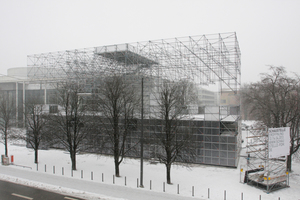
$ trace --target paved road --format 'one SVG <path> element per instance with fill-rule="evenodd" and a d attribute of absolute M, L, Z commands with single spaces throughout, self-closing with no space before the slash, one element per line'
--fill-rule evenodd
<path fill-rule="evenodd" d="M 26 186 L 8 182 L 4 181 L 0 181 L 0 199 L 3 200 L 33 200 L 37 199 L 50 200 L 56 199 L 54 200 L 80 200 L 79 198 L 68 196 L 63 195 L 46 191 Z"/>

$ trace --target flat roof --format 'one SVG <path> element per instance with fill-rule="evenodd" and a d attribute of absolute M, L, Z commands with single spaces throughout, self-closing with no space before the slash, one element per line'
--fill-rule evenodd
<path fill-rule="evenodd" d="M 117 61 L 117 62 L 131 65 L 138 64 L 151 65 L 158 64 L 158 62 L 156 62 L 142 55 L 135 52 L 135 47 L 131 45 L 127 44 L 124 44 L 120 45 L 114 45 L 98 47 L 96 49 L 95 54 Z"/>

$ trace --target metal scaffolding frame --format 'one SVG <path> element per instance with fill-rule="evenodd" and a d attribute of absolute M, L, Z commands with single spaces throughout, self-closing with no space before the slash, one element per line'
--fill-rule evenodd
<path fill-rule="evenodd" d="M 130 73 L 143 72 L 148 75 L 152 75 L 174 80 L 183 79 L 189 79 L 199 84 L 213 84 L 219 81 L 223 89 L 237 92 L 240 86 L 241 64 L 240 50 L 237 39 L 236 33 L 224 33 L 222 34 L 202 35 L 200 36 L 176 38 L 116 45 L 70 50 L 37 54 L 28 56 L 28 66 L 33 68 L 28 72 L 28 76 L 33 80 L 49 81 L 68 78 L 83 79 L 88 79 L 97 76 L 107 75 L 107 73 Z"/>
<path fill-rule="evenodd" d="M 268 137 L 269 136 L 267 127 L 257 127 L 259 128 L 247 129 L 247 149 L 246 153 L 248 154 L 247 163 L 247 169 L 245 173 L 244 183 L 260 188 L 264 190 L 268 193 L 282 188 L 289 187 L 288 177 L 288 173 L 286 171 L 286 158 L 282 157 L 274 159 L 269 158 Z"/>
<path fill-rule="evenodd" d="M 199 140 L 198 163 L 222 165 L 236 167 L 241 145 L 240 117 L 240 101 L 239 90 L 241 83 L 241 55 L 236 33 L 224 33 L 194 36 L 183 37 L 122 44 L 53 52 L 32 55 L 28 55 L 28 77 L 32 83 L 38 82 L 48 86 L 44 88 L 51 88 L 51 84 L 67 80 L 79 81 L 87 85 L 85 93 L 92 93 L 98 86 L 97 79 L 115 74 L 121 74 L 130 80 L 134 87 L 140 90 L 141 77 L 144 77 L 144 119 L 149 121 L 144 123 L 150 125 L 154 105 L 155 94 L 164 79 L 174 83 L 179 81 L 186 80 L 194 85 L 196 90 L 203 88 L 216 93 L 216 99 L 209 104 L 193 105 L 187 105 L 187 112 L 193 120 L 203 121 L 199 127 L 195 126 L 193 132 Z M 220 102 L 223 94 L 230 94 L 230 98 L 235 99 L 228 103 Z M 192 115 L 197 115 L 198 119 L 194 120 Z M 212 141 L 212 132 L 214 135 L 214 141 Z"/>

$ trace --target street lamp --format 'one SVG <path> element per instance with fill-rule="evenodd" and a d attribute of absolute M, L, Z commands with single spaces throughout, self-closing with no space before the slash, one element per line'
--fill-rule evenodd
<path fill-rule="evenodd" d="M 144 138 L 143 133 L 143 123 L 144 115 L 143 117 L 144 112 L 143 108 L 144 104 L 143 98 L 144 94 L 143 93 L 143 88 L 144 90 L 143 85 L 144 80 L 142 77 L 141 84 L 141 141 L 140 139 L 141 146 L 141 150 L 140 154 L 141 152 L 140 158 L 141 156 L 140 160 L 141 158 L 140 165 L 140 186 L 141 188 L 145 187 L 143 185 L 143 136 Z"/>

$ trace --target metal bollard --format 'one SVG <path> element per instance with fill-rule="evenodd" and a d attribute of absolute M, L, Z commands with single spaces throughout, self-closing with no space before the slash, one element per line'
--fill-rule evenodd
<path fill-rule="evenodd" d="M 192 196 L 194 196 L 194 186 L 192 186 Z"/>

